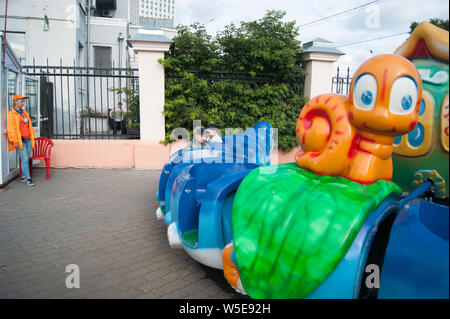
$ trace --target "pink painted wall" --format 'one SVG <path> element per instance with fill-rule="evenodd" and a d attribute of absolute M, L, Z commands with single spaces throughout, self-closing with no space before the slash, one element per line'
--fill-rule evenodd
<path fill-rule="evenodd" d="M 53 140 L 54 144 L 51 156 L 51 166 L 60 168 L 67 167 L 86 167 L 109 168 L 125 168 L 134 167 L 135 161 L 135 147 L 138 140 L 79 140 L 75 141 L 71 140 Z"/>
<path fill-rule="evenodd" d="M 53 140 L 55 145 L 52 149 L 51 162 L 51 167 L 62 168 L 66 167 L 97 168 L 124 168 L 147 169 L 161 169 L 168 160 L 170 154 L 175 152 L 185 146 L 185 142 L 179 141 L 166 146 L 157 142 L 151 142 L 136 140 Z M 295 153 L 299 151 L 299 146 L 287 153 L 280 151 L 273 151 L 271 155 L 272 165 L 294 162 Z M 38 165 L 43 167 L 43 162 Z"/>

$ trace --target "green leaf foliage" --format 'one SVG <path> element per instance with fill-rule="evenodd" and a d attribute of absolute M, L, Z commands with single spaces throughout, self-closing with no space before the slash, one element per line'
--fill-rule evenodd
<path fill-rule="evenodd" d="M 268 11 L 264 17 L 255 21 L 243 22 L 238 26 L 231 24 L 214 37 L 208 35 L 204 26 L 197 24 L 178 27 L 178 34 L 164 60 L 164 64 L 167 76 L 165 96 L 166 143 L 171 142 L 170 137 L 172 130 L 179 128 L 193 129 L 193 120 L 201 120 L 203 127 L 212 122 L 222 129 L 229 128 L 240 128 L 244 130 L 263 120 L 269 122 L 274 128 L 278 128 L 279 148 L 286 151 L 298 145 L 295 135 L 296 119 L 306 101 L 302 95 L 303 87 L 300 80 L 304 75 L 301 43 L 297 40 L 298 30 L 294 22 L 282 22 L 285 12 L 277 11 Z M 237 78 L 218 79 L 216 70 L 231 72 L 230 76 L 238 75 Z"/>
<path fill-rule="evenodd" d="M 127 111 L 124 115 L 124 119 L 126 119 L 128 123 L 129 128 L 139 129 L 140 123 L 140 110 L 139 95 L 135 90 L 124 87 L 123 88 L 113 89 L 109 90 L 114 91 L 118 94 L 123 94 L 125 97 L 121 100 L 126 103 L 127 107 Z"/>

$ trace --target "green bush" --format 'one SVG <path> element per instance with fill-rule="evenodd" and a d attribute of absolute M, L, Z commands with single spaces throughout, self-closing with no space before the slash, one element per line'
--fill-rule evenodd
<path fill-rule="evenodd" d="M 125 96 L 122 101 L 126 103 L 127 107 L 127 112 L 123 115 L 124 119 L 126 119 L 128 124 L 127 123 L 128 128 L 139 129 L 140 125 L 140 108 L 139 97 L 138 93 L 132 89 L 128 89 L 126 87 L 114 89 L 109 90 L 114 91 L 118 94 L 124 94 Z"/>
<path fill-rule="evenodd" d="M 306 102 L 302 94 L 303 89 L 299 79 L 304 76 L 301 42 L 297 40 L 298 30 L 294 22 L 282 22 L 285 12 L 269 10 L 263 18 L 250 22 L 242 22 L 239 27 L 233 24 L 228 26 L 214 38 L 208 35 L 204 26 L 197 24 L 178 27 L 178 34 L 164 60 L 164 64 L 168 77 L 166 81 L 166 99 L 164 112 L 166 125 L 166 144 L 171 142 L 170 135 L 173 129 L 180 128 L 193 129 L 193 120 L 201 120 L 203 126 L 213 122 L 220 128 L 241 128 L 245 130 L 261 120 L 269 122 L 274 128 L 278 128 L 280 150 L 288 151 L 298 144 L 295 135 L 295 123 L 301 108 Z M 229 72 L 240 72 L 246 79 L 213 80 L 213 70 Z M 258 80 L 263 72 L 264 81 Z M 198 70 L 195 74 L 187 70 Z"/>

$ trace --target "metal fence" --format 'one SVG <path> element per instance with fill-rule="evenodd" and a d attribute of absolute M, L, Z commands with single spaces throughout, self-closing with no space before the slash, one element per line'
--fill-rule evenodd
<path fill-rule="evenodd" d="M 133 129 L 130 107 L 127 103 L 131 98 L 121 89 L 126 88 L 133 94 L 138 94 L 138 78 L 137 69 L 127 68 L 105 68 L 66 66 L 58 66 L 43 65 L 45 66 L 31 65 L 23 66 L 23 73 L 29 75 L 40 77 L 40 135 L 56 139 L 120 139 L 139 138 L 139 130 Z M 122 111 L 116 106 L 122 101 Z"/>
<path fill-rule="evenodd" d="M 219 82 L 228 81 L 246 83 L 251 83 L 256 85 L 269 84 L 289 84 L 299 96 L 303 95 L 303 90 L 305 79 L 304 75 L 295 76 L 291 79 L 287 80 L 274 77 L 272 74 L 264 73 L 255 73 L 252 75 L 248 72 L 241 72 L 219 71 L 215 70 L 209 72 L 197 70 L 185 70 L 181 72 L 175 72 L 167 71 L 165 75 L 166 80 L 168 79 L 179 79 L 183 77 L 183 73 L 193 74 L 196 78 L 206 80 L 209 85 Z M 175 84 L 172 82 L 166 81 L 166 86 Z"/>
<path fill-rule="evenodd" d="M 352 77 L 350 77 L 350 69 L 348 66 L 346 76 L 340 76 L 340 71 L 338 66 L 336 76 L 332 78 L 332 93 L 343 94 L 348 95 L 349 93 L 349 89 L 352 81 Z"/>
<path fill-rule="evenodd" d="M 254 73 L 254 75 L 251 75 L 247 72 L 214 71 L 207 72 L 196 70 L 184 70 L 183 72 L 194 74 L 198 78 L 207 80 L 211 82 L 228 81 L 255 82 L 253 83 L 278 83 L 299 84 L 304 85 L 305 76 L 296 76 L 290 81 L 283 80 L 283 81 L 276 80 L 271 74 L 263 73 Z M 166 72 L 166 79 L 175 79 L 181 77 L 180 73 L 172 72 Z"/>
<path fill-rule="evenodd" d="M 61 61 L 60 66 L 40 65 L 27 65 L 22 67 L 22 73 L 39 79 L 39 125 L 40 135 L 54 139 L 132 139 L 139 138 L 139 129 L 132 123 L 139 119 L 139 111 L 129 111 L 133 105 L 127 105 L 131 100 L 135 101 L 139 91 L 138 69 L 130 68 L 103 68 L 71 66 L 63 66 Z M 184 72 L 193 73 L 198 78 L 206 79 L 211 83 L 221 81 L 237 81 L 261 83 L 276 83 L 272 76 L 258 72 L 252 76 L 244 72 L 236 72 L 214 71 L 206 73 L 194 70 L 189 70 Z M 299 76 L 288 82 L 282 82 L 292 84 L 299 88 L 299 95 L 304 82 L 304 76 Z M 180 73 L 175 74 L 167 71 L 166 79 L 180 78 Z M 118 113 L 116 106 L 122 101 L 122 111 Z M 126 91 L 134 96 L 127 96 Z"/>

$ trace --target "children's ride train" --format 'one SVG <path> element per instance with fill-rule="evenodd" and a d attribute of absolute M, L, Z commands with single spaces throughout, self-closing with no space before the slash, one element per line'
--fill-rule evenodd
<path fill-rule="evenodd" d="M 225 244 L 232 240 L 231 209 L 235 193 L 242 179 L 252 170 L 262 165 L 270 165 L 270 152 L 273 146 L 272 131 L 271 124 L 264 122 L 257 122 L 255 126 L 244 132 L 233 135 L 225 135 L 222 143 L 210 143 L 208 148 L 183 149 L 172 155 L 169 161 L 164 167 L 160 176 L 158 192 L 156 197 L 160 204 L 156 214 L 158 219 L 163 219 L 168 228 L 168 237 L 170 245 L 175 248 L 184 248 L 188 254 L 198 261 L 206 265 L 217 268 L 221 268 L 221 262 L 222 250 Z"/>
<path fill-rule="evenodd" d="M 205 149 L 184 149 L 173 155 L 162 170 L 157 197 L 160 204 L 156 215 L 166 223 L 170 245 L 175 248 L 182 248 L 198 262 L 224 271 L 224 275 L 234 289 L 255 298 L 449 298 L 448 115 L 448 32 L 423 22 L 395 55 L 376 56 L 363 63 L 354 76 L 348 96 L 329 94 L 314 97 L 303 108 L 297 120 L 296 134 L 302 150 L 296 154 L 294 163 L 270 165 L 270 155 L 273 145 L 273 130 L 269 123 L 259 122 L 252 128 L 242 133 L 224 136 L 224 141 Z"/>

